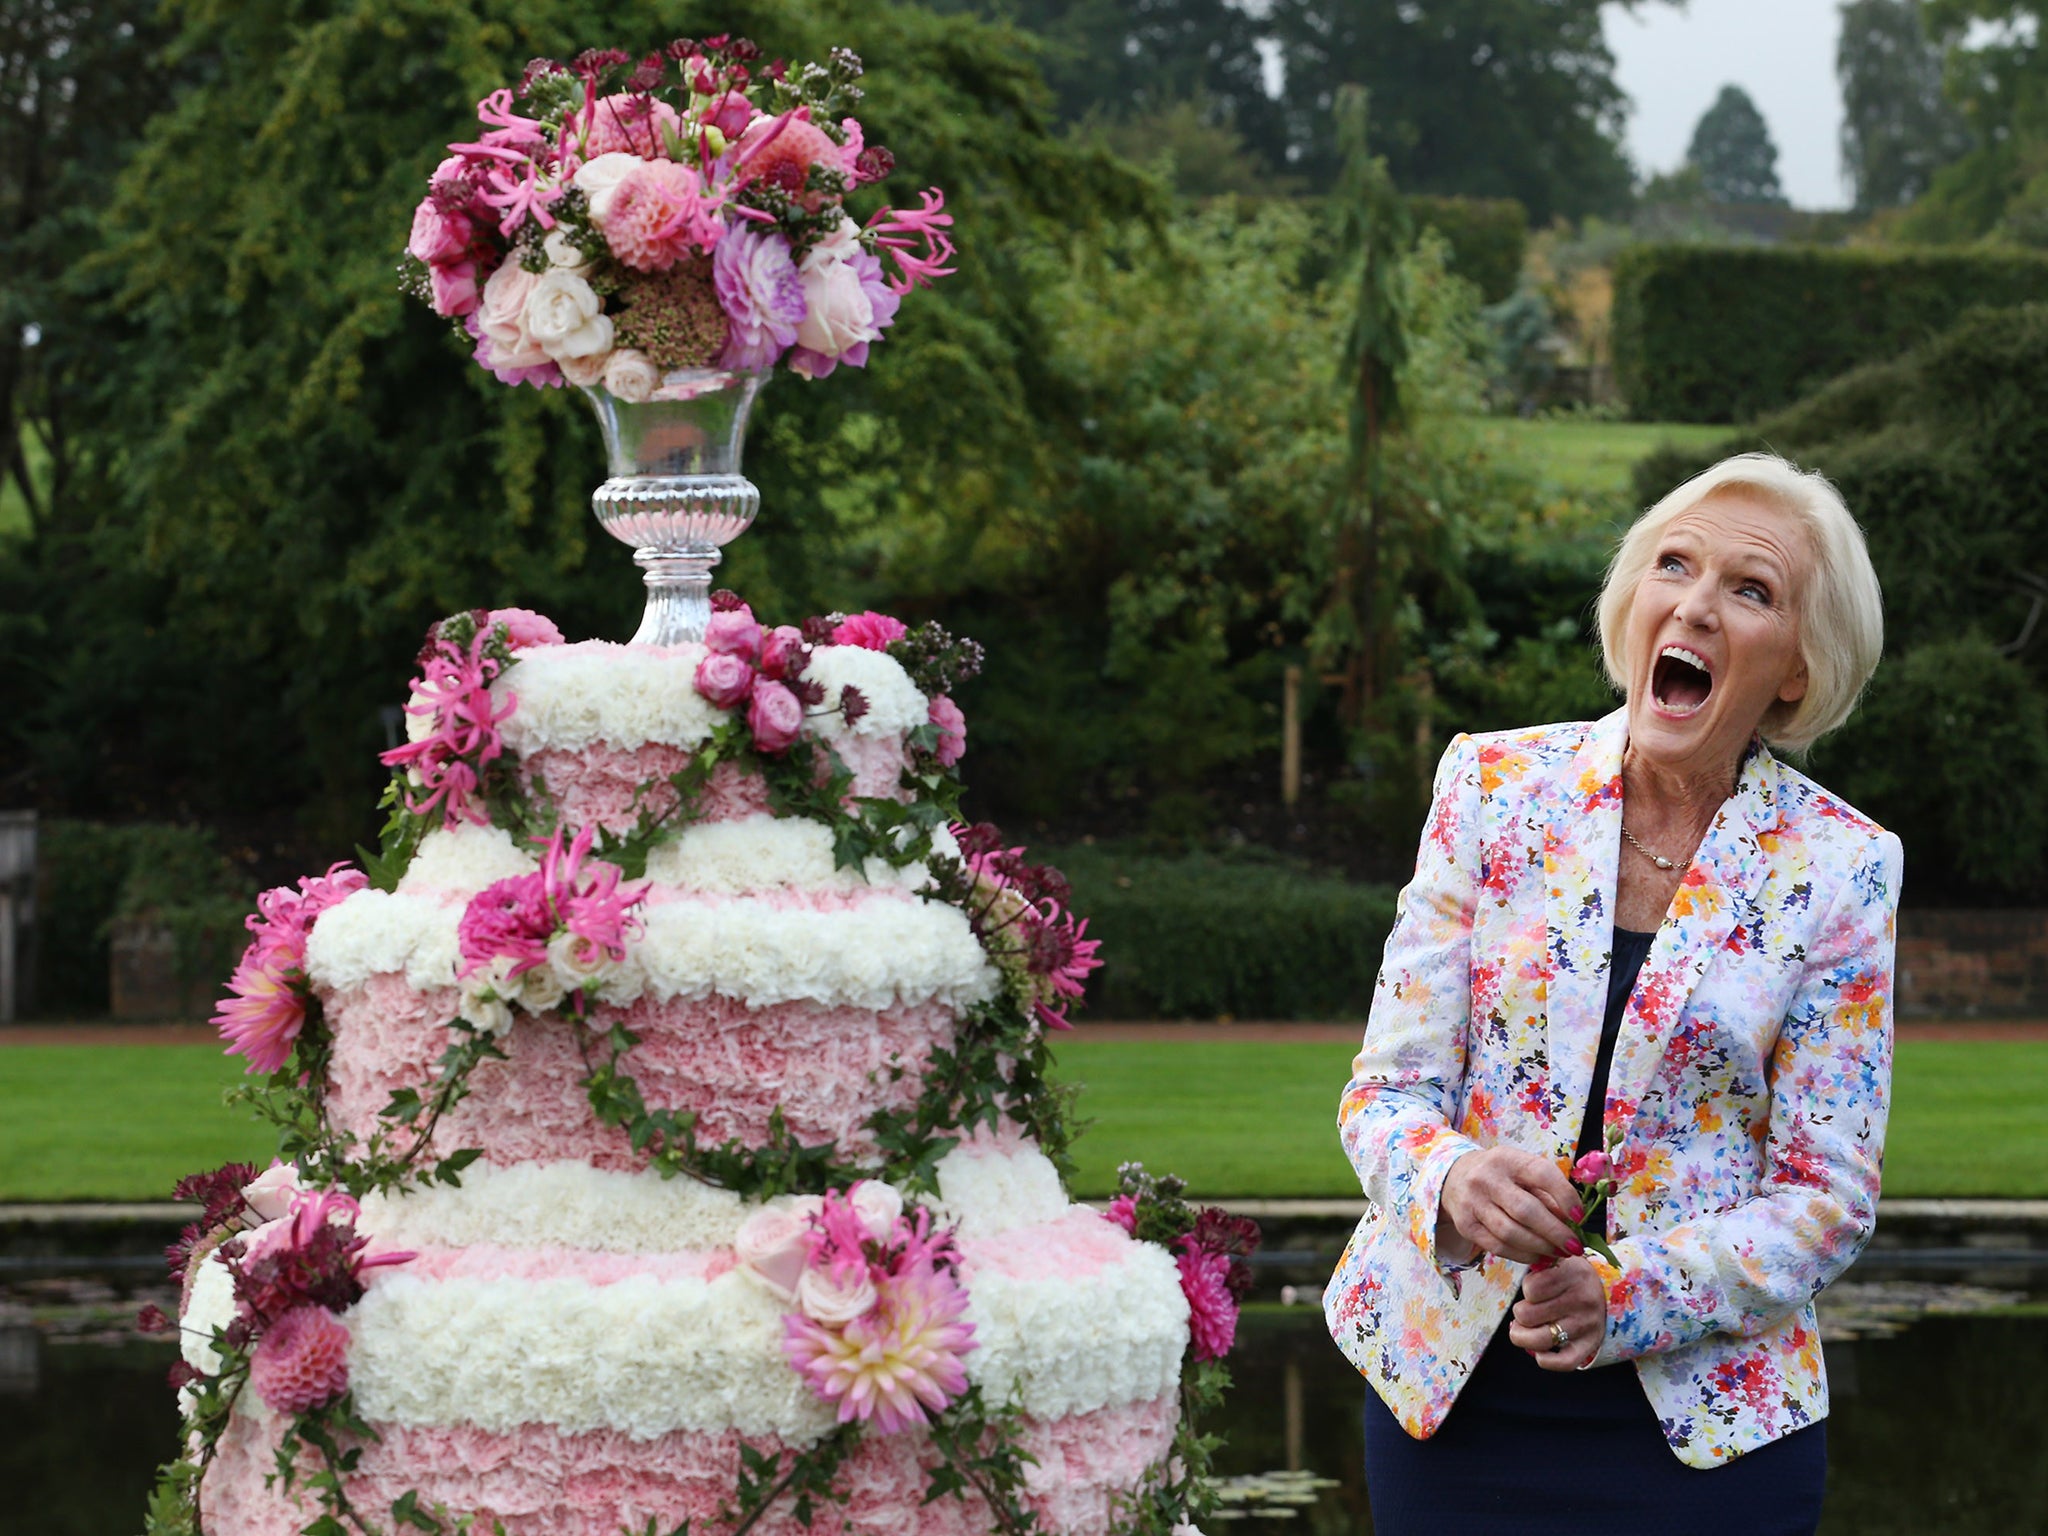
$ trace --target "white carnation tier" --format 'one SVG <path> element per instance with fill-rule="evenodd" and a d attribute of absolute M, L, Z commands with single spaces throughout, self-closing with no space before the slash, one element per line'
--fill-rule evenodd
<path fill-rule="evenodd" d="M 459 1185 L 367 1199 L 360 1224 L 376 1251 L 411 1250 L 411 1261 L 370 1271 L 367 1295 L 343 1315 L 354 1404 L 376 1431 L 348 1485 L 352 1502 L 381 1517 L 404 1492 L 522 1536 L 617 1536 L 623 1530 L 715 1529 L 734 1496 L 742 1440 L 764 1451 L 816 1444 L 836 1419 L 783 1356 L 785 1304 L 737 1265 L 732 1241 L 754 1206 L 730 1191 L 649 1171 L 622 1131 L 597 1123 L 581 1082 L 587 1071 L 572 1025 L 514 1010 L 503 1062 L 485 1062 L 434 1137 L 434 1150 L 481 1149 Z M 700 1144 L 765 1142 L 776 1110 L 800 1143 L 834 1142 L 843 1161 L 878 1162 L 867 1123 L 877 1110 L 913 1103 L 932 1050 L 952 1044 L 962 1012 L 1002 985 L 960 909 L 918 896 L 925 868 L 835 869 L 831 832 L 818 822 L 768 815 L 761 786 L 719 769 L 694 824 L 651 854 L 640 931 L 599 992 L 598 1028 L 622 1019 L 642 1041 L 624 1059 L 649 1106 L 696 1112 Z M 1023 1136 L 981 1133 L 942 1160 L 938 1215 L 956 1225 L 976 1345 L 964 1362 L 989 1403 L 1022 1406 L 1030 1504 L 1052 1532 L 1098 1534 L 1172 1443 L 1189 1315 L 1172 1255 L 1067 1199 L 1052 1164 Z M 430 832 L 396 891 L 359 891 L 319 916 L 305 963 L 333 1037 L 326 1105 L 334 1124 L 367 1137 L 394 1089 L 427 1085 L 459 1007 L 457 924 L 471 895 L 537 866 L 500 828 Z M 567 824 L 631 828 L 720 718 L 691 686 L 702 646 L 655 651 L 591 643 L 526 649 L 497 689 L 518 699 L 501 732 L 522 776 L 543 781 Z M 851 1529 L 897 1536 L 986 1536 L 994 1521 L 979 1497 L 924 1500 L 934 1453 L 922 1432 L 866 1435 L 839 1480 Z M 884 653 L 826 646 L 811 664 L 832 705 L 851 682 L 870 706 L 854 727 L 825 731 L 864 795 L 897 794 L 906 733 L 927 719 L 927 700 Z M 209 1536 L 290 1536 L 318 1511 L 270 1485 L 282 1422 L 246 1391 L 201 1492 Z M 204 1371 L 216 1364 L 201 1340 L 234 1315 L 225 1267 L 211 1258 L 197 1271 L 185 1320 L 188 1360 Z M 784 1499 L 755 1528 L 780 1534 L 800 1529 Z"/>

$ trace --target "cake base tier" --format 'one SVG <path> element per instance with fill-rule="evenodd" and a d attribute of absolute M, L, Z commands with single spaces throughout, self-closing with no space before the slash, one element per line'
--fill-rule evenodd
<path fill-rule="evenodd" d="M 620 1536 L 621 1531 L 672 1530 L 687 1519 L 693 1532 L 715 1533 L 730 1524 L 719 1515 L 733 1504 L 741 1464 L 738 1434 L 675 1432 L 642 1441 L 613 1430 L 569 1434 L 538 1424 L 499 1434 L 470 1427 L 428 1428 L 379 1424 L 380 1441 L 367 1444 L 347 1485 L 350 1499 L 371 1519 L 383 1524 L 395 1500 L 415 1491 L 421 1509 L 444 1505 L 451 1516 L 475 1513 L 481 1533 L 500 1520 L 508 1536 Z M 1027 1469 L 1027 1498 L 1043 1530 L 1065 1536 L 1105 1536 L 1120 1502 L 1170 1450 L 1179 1411 L 1172 1393 L 1160 1398 L 1023 1424 L 1023 1447 L 1037 1462 Z M 996 1522 L 979 1496 L 923 1502 L 935 1453 L 923 1432 L 866 1438 L 841 1470 L 836 1485 L 849 1496 L 827 1519 L 863 1536 L 988 1536 Z M 269 1487 L 282 1421 L 265 1413 L 237 1413 L 202 1486 L 202 1517 L 208 1536 L 296 1536 L 318 1511 L 309 1497 Z M 808 1536 L 785 1500 L 753 1527 L 764 1536 Z M 787 1449 L 770 1438 L 748 1442 L 761 1452 Z"/>

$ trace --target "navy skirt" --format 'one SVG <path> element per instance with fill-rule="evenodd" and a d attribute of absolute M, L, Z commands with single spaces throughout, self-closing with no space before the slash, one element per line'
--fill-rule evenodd
<path fill-rule="evenodd" d="M 1689 1468 L 1673 1455 L 1634 1369 L 1625 1362 L 1582 1372 L 1548 1373 L 1508 1340 L 1504 1322 L 1438 1434 L 1427 1440 L 1412 1439 L 1370 1388 L 1365 1405 L 1366 1480 L 1375 1536 L 1445 1536 L 1445 1532 L 1575 1536 L 1601 1531 L 1651 1536 L 1812 1536 L 1820 1519 L 1826 1472 L 1825 1422 L 1808 1426 L 1712 1469 Z"/>

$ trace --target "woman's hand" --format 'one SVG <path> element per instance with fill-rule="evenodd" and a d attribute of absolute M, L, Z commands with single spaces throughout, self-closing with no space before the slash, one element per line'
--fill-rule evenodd
<path fill-rule="evenodd" d="M 1556 1163 L 1516 1147 L 1501 1145 L 1461 1155 L 1451 1166 L 1440 1195 L 1440 1213 L 1466 1245 L 1526 1264 L 1579 1253 L 1583 1246 L 1566 1223 L 1581 1216 L 1577 1192 Z M 1444 1243 L 1443 1222 L 1439 1224 L 1439 1250 L 1455 1261 L 1465 1258 Z"/>
<path fill-rule="evenodd" d="M 1524 1275 L 1521 1298 L 1514 1306 L 1509 1329 L 1510 1343 L 1531 1353 L 1539 1367 L 1556 1371 L 1573 1370 L 1592 1361 L 1604 1341 L 1607 1310 L 1605 1288 L 1597 1271 L 1584 1258 L 1571 1258 Z M 1557 1348 L 1553 1324 L 1563 1328 L 1569 1341 L 1563 1348 Z"/>

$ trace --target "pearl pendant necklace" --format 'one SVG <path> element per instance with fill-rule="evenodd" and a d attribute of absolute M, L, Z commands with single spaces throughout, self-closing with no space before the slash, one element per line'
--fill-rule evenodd
<path fill-rule="evenodd" d="M 1659 870 L 1668 871 L 1677 869 L 1681 866 L 1676 861 L 1655 853 L 1643 846 L 1628 830 L 1623 823 L 1622 834 L 1637 851 L 1652 862 Z"/>

